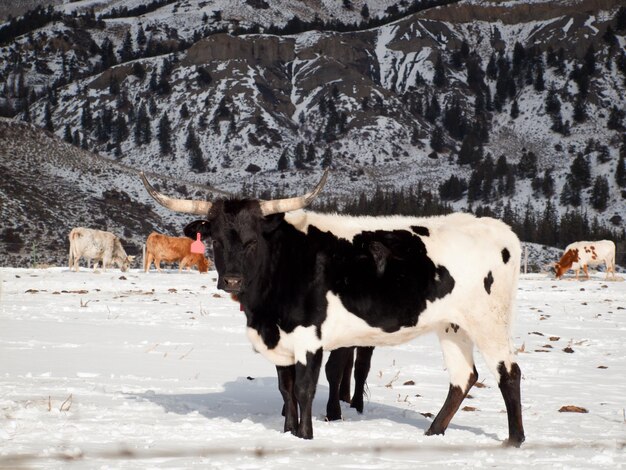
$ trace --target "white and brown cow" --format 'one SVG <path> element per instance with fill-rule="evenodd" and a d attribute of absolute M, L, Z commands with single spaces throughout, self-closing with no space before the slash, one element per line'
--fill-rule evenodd
<path fill-rule="evenodd" d="M 280 200 L 218 199 L 212 202 L 174 199 L 158 193 L 142 175 L 145 186 L 155 200 L 171 210 L 204 215 L 204 219 L 187 225 L 185 235 L 195 237 L 196 232 L 212 240 L 218 279 L 217 287 L 236 296 L 245 312 L 248 337 L 256 350 L 276 365 L 279 389 L 285 404 L 284 430 L 303 438 L 312 439 L 312 405 L 321 366 L 323 351 L 352 346 L 379 346 L 402 344 L 424 333 L 434 332 L 438 335 L 450 381 L 448 396 L 426 434 L 443 434 L 478 376 L 474 361 L 474 345 L 480 351 L 490 371 L 494 374 L 506 406 L 508 422 L 508 444 L 518 446 L 524 441 L 520 390 L 521 372 L 515 357 L 510 332 L 520 264 L 520 241 L 507 225 L 495 219 L 460 213 L 436 217 L 351 217 L 300 210 L 313 200 L 326 181 L 327 172 L 314 190 L 304 196 Z"/>
<path fill-rule="evenodd" d="M 572 243 L 566 247 L 563 254 L 558 262 L 554 265 L 556 278 L 560 279 L 569 269 L 573 269 L 577 280 L 579 277 L 579 272 L 582 267 L 587 279 L 589 279 L 588 266 L 595 266 L 604 264 L 606 268 L 606 278 L 608 279 L 611 272 L 613 277 L 615 276 L 615 255 L 616 251 L 614 242 L 610 240 L 601 240 L 597 241 L 581 241 Z"/>
<path fill-rule="evenodd" d="M 148 236 L 146 243 L 146 255 L 144 263 L 144 271 L 148 272 L 153 261 L 157 271 L 161 272 L 160 263 L 164 262 L 168 263 L 179 262 L 179 273 L 184 268 L 189 269 L 195 265 L 200 273 L 207 273 L 211 262 L 201 253 L 192 253 L 191 248 L 192 240 L 187 237 L 172 237 L 153 232 Z"/>
<path fill-rule="evenodd" d="M 124 272 L 128 270 L 135 256 L 128 256 L 122 246 L 119 238 L 110 232 L 82 227 L 78 227 L 71 230 L 69 236 L 69 267 L 75 271 L 79 271 L 79 261 L 81 257 L 94 261 L 94 271 L 97 267 L 99 262 L 102 262 L 103 272 L 114 263 Z"/>

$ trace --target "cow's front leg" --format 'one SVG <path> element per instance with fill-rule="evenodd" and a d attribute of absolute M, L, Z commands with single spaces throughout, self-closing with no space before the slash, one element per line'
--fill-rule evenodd
<path fill-rule="evenodd" d="M 278 382 L 279 390 L 283 398 L 283 411 L 282 413 L 285 418 L 284 427 L 284 432 L 291 432 L 292 434 L 296 434 L 298 423 L 297 404 L 294 385 L 296 376 L 295 371 L 295 366 L 276 366 L 278 378 Z"/>
<path fill-rule="evenodd" d="M 300 419 L 296 435 L 301 438 L 308 439 L 313 439 L 312 416 L 312 406 L 321 367 L 322 359 L 322 350 L 321 348 L 314 352 L 307 352 L 306 355 L 305 363 L 298 361 L 295 366 L 295 395 L 298 402 L 300 414 Z"/>

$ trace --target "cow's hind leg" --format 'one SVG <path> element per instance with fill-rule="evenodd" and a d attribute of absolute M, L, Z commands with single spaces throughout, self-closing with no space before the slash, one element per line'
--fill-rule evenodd
<path fill-rule="evenodd" d="M 283 408 L 282 413 L 285 418 L 284 427 L 284 432 L 289 432 L 296 434 L 298 423 L 297 401 L 295 394 L 295 366 L 276 366 L 278 378 L 278 382 L 279 390 L 283 398 Z"/>
<path fill-rule="evenodd" d="M 522 417 L 521 404 L 521 371 L 515 360 L 510 343 L 508 330 L 503 327 L 501 337 L 493 336 L 474 339 L 489 368 L 496 378 L 506 406 L 508 423 L 509 437 L 505 444 L 519 447 L 525 439 Z"/>
<path fill-rule="evenodd" d="M 354 365 L 354 369 L 355 387 L 354 394 L 351 401 L 351 408 L 355 408 L 358 413 L 362 413 L 364 405 L 363 402 L 365 385 L 367 377 L 369 373 L 371 362 L 371 358 L 373 353 L 374 347 L 358 347 L 356 350 L 356 359 Z"/>
<path fill-rule="evenodd" d="M 329 386 L 329 394 L 326 413 L 326 419 L 330 421 L 336 420 L 340 420 L 342 416 L 340 404 L 340 399 L 342 395 L 341 391 L 346 380 L 345 372 L 349 367 L 349 373 L 347 378 L 348 386 L 348 398 L 349 396 L 349 387 L 351 375 L 354 352 L 354 347 L 341 348 L 331 351 L 325 367 L 325 371 Z"/>
<path fill-rule="evenodd" d="M 339 388 L 339 399 L 349 404 L 351 400 L 351 384 L 353 367 L 355 359 L 355 347 L 349 347 L 350 352 L 349 356 L 345 362 Z"/>
<path fill-rule="evenodd" d="M 426 433 L 426 435 L 444 434 L 451 420 L 457 411 L 465 397 L 478 378 L 478 374 L 474 365 L 473 354 L 473 343 L 465 331 L 455 324 L 449 324 L 438 331 L 438 335 L 442 350 L 445 364 L 449 372 L 450 382 L 448 394 L 444 404 Z"/>

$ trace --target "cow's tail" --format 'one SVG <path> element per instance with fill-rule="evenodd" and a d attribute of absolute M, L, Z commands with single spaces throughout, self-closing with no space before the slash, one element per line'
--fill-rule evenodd
<path fill-rule="evenodd" d="M 74 228 L 70 231 L 69 238 L 69 244 L 70 242 L 69 251 L 69 268 L 72 269 L 74 264 L 76 260 L 80 258 L 79 254 L 77 253 L 76 240 L 84 235 L 83 234 L 80 228 Z"/>
<path fill-rule="evenodd" d="M 75 228 L 70 231 L 69 238 L 69 249 L 68 264 L 70 271 L 73 267 L 75 257 L 74 253 L 75 249 L 74 243 L 75 244 L 74 240 L 78 237 L 78 232 Z"/>

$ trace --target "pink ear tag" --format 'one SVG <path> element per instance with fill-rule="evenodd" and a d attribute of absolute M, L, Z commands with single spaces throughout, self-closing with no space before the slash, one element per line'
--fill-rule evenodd
<path fill-rule="evenodd" d="M 201 234 L 197 233 L 196 241 L 193 242 L 190 249 L 191 253 L 200 254 L 204 254 L 205 252 L 205 245 L 202 243 L 201 238 Z"/>

